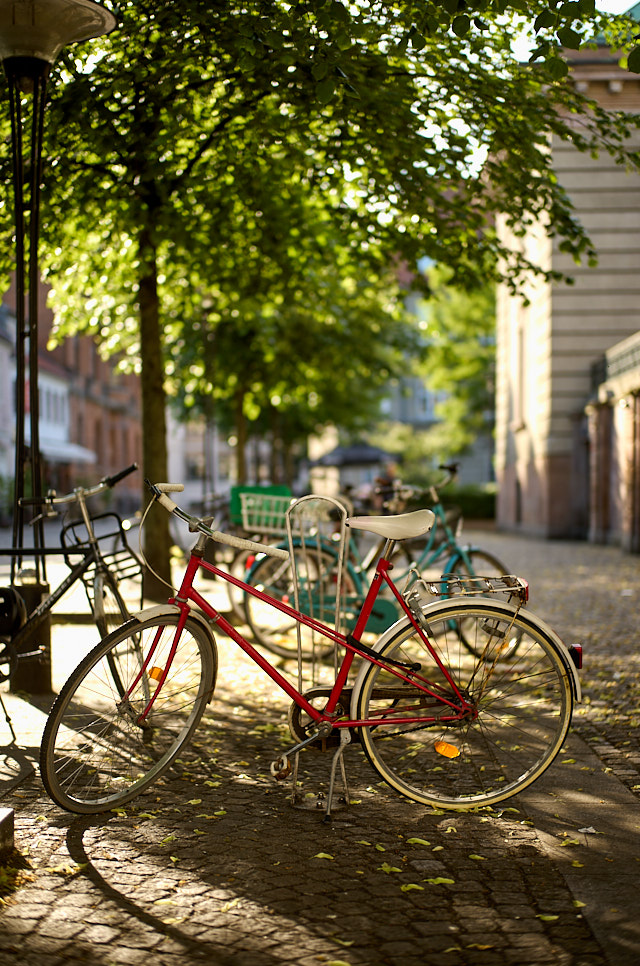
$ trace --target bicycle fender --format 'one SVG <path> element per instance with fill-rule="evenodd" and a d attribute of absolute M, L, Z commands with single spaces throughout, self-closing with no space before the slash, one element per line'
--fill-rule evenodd
<path fill-rule="evenodd" d="M 550 626 L 527 610 L 521 610 L 519 615 L 521 619 L 549 637 L 559 653 L 569 673 L 575 700 L 581 702 L 581 685 L 577 669 L 571 656 L 569 649 Z M 422 607 L 422 611 L 427 621 L 430 615 L 438 616 L 444 605 L 454 604 L 458 605 L 462 604 L 472 609 L 475 603 L 474 599 L 462 596 L 437 600 Z M 350 711 L 351 717 L 355 718 L 359 695 L 364 678 L 371 663 L 363 659 L 353 685 Z M 372 646 L 373 651 L 380 652 L 401 627 L 408 623 L 408 617 L 403 617 L 385 631 Z M 512 616 L 517 609 L 506 601 L 497 601 L 491 600 L 491 604 L 507 616 Z"/>

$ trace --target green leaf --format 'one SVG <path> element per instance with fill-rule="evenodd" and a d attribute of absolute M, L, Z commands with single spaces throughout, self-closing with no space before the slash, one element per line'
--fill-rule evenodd
<path fill-rule="evenodd" d="M 582 36 L 576 31 L 569 27 L 563 27 L 556 32 L 556 36 L 564 48 L 577 49 L 581 46 L 582 40 Z"/>
<path fill-rule="evenodd" d="M 406 892 L 416 890 L 424 891 L 424 887 L 420 885 L 413 883 L 409 883 L 401 886 L 401 891 Z"/>
<path fill-rule="evenodd" d="M 553 27 L 557 24 L 558 18 L 556 13 L 548 8 L 545 8 L 537 17 L 534 22 L 534 28 L 536 32 L 542 29 Z"/>
<path fill-rule="evenodd" d="M 629 71 L 636 73 L 640 73 L 640 46 L 637 46 L 632 49 L 627 58 L 627 67 Z"/>
<path fill-rule="evenodd" d="M 559 80 L 567 76 L 569 69 L 568 64 L 563 59 L 553 56 L 546 60 L 546 67 L 551 76 L 555 80 Z"/>
<path fill-rule="evenodd" d="M 407 839 L 407 844 L 419 845 L 424 846 L 430 846 L 430 842 L 421 838 L 415 837 Z"/>
<path fill-rule="evenodd" d="M 331 856 L 333 855 L 327 853 L 321 852 L 312 857 L 322 859 L 334 861 L 334 856 Z"/>
<path fill-rule="evenodd" d="M 333 77 L 328 77 L 317 84 L 315 92 L 317 100 L 323 105 L 329 103 L 333 98 L 335 90 L 335 81 Z"/>
<path fill-rule="evenodd" d="M 455 34 L 460 37 L 464 36 L 469 32 L 471 24 L 470 18 L 466 14 L 455 17 L 452 23 L 452 29 Z"/>

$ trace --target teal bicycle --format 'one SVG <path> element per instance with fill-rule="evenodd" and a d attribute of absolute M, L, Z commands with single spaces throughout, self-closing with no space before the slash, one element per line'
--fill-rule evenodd
<path fill-rule="evenodd" d="M 322 535 L 311 533 L 293 540 L 292 561 L 285 561 L 262 554 L 248 558 L 244 582 L 271 596 L 286 602 L 294 599 L 294 572 L 298 575 L 302 609 L 313 613 L 321 620 L 326 619 L 330 610 L 335 607 L 335 588 L 340 570 L 340 607 L 344 620 L 348 621 L 360 612 L 372 573 L 383 549 L 384 539 L 376 541 L 365 552 L 352 540 L 345 560 L 340 563 L 337 545 Z M 483 578 L 501 577 L 511 572 L 496 556 L 476 546 L 461 542 L 462 515 L 446 512 L 438 493 L 455 479 L 458 468 L 457 463 L 440 467 L 448 474 L 442 481 L 423 492 L 397 482 L 386 496 L 385 511 L 393 513 L 402 512 L 408 504 L 427 503 L 435 516 L 435 524 L 423 542 L 409 541 L 396 544 L 391 560 L 394 570 L 394 581 L 406 591 L 420 577 L 438 578 L 456 576 L 478 578 L 478 590 L 483 590 Z M 296 632 L 296 624 L 285 614 L 265 605 L 258 597 L 244 593 L 244 617 L 257 642 L 273 653 L 286 659 L 297 658 L 301 648 Z M 394 623 L 399 617 L 396 601 L 389 596 L 379 595 L 366 626 L 367 633 L 380 634 Z M 442 580 L 442 596 L 450 596 L 450 582 Z M 302 645 L 302 657 L 311 657 L 311 646 Z M 468 649 L 473 652 L 474 645 L 469 640 Z M 314 657 L 318 656 L 314 641 Z"/>

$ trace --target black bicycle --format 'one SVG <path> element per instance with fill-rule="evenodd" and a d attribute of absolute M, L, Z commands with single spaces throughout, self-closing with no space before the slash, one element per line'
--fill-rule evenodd
<path fill-rule="evenodd" d="M 68 508 L 62 520 L 59 547 L 21 547 L 0 550 L 0 555 L 8 555 L 20 559 L 55 554 L 63 556 L 69 572 L 56 588 L 29 614 L 17 586 L 0 588 L 0 682 L 10 679 L 19 661 L 43 656 L 43 648 L 29 648 L 30 636 L 71 587 L 79 580 L 84 586 L 93 618 L 101 639 L 128 619 L 130 614 L 119 587 L 122 580 L 140 580 L 143 563 L 129 544 L 121 516 L 114 512 L 93 512 L 87 505 L 88 500 L 110 488 L 137 469 L 136 463 L 116 474 L 104 478 L 92 487 L 77 487 L 70 493 L 60 496 L 51 490 L 46 496 L 22 499 L 21 505 L 41 507 L 41 511 L 30 523 L 58 516 L 60 506 Z"/>

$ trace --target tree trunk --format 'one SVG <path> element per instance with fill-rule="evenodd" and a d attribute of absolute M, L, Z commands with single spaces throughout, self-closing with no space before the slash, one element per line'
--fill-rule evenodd
<path fill-rule="evenodd" d="M 144 228 L 140 238 L 141 270 L 139 295 L 140 315 L 143 462 L 143 476 L 154 482 L 167 482 L 167 454 L 164 379 L 163 341 L 160 323 L 156 253 L 149 230 Z M 154 573 L 147 569 L 144 576 L 144 595 L 151 600 L 165 601 L 170 594 L 170 554 L 169 515 L 160 506 L 151 508 L 144 531 L 144 554 Z M 146 486 L 142 503 L 148 504 L 150 497 Z"/>

